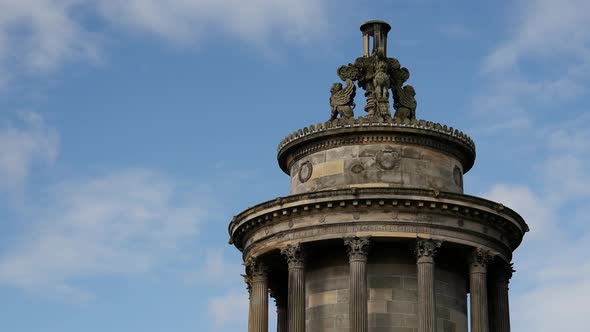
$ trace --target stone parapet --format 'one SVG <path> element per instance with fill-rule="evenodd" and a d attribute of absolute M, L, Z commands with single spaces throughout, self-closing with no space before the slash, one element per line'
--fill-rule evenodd
<path fill-rule="evenodd" d="M 376 122 L 368 118 L 360 117 L 352 119 L 339 119 L 316 124 L 298 130 L 285 137 L 279 144 L 277 148 L 279 152 L 292 142 L 309 136 L 315 133 L 330 131 L 345 128 L 372 127 L 389 127 L 412 128 L 436 132 L 456 138 L 468 145 L 475 151 L 475 143 L 469 136 L 460 131 L 449 126 L 425 120 L 409 119 L 401 119 L 395 118 L 382 122 Z"/>

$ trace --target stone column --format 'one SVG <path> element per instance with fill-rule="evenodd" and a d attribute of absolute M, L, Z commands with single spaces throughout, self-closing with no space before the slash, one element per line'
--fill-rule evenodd
<path fill-rule="evenodd" d="M 275 300 L 277 311 L 277 332 L 288 332 L 287 307 L 287 292 L 286 287 L 280 287 L 284 285 L 282 284 L 271 290 L 271 295 Z"/>
<path fill-rule="evenodd" d="M 249 303 L 252 299 L 252 290 L 250 277 L 246 274 L 242 275 L 247 286 L 248 296 Z M 251 327 L 252 317 L 252 306 L 250 303 L 249 305 L 248 320 L 248 331 L 252 331 Z M 248 271 L 245 272 L 248 273 Z"/>
<path fill-rule="evenodd" d="M 510 332 L 509 299 L 508 292 L 509 288 L 508 285 L 514 271 L 512 265 L 504 263 L 495 267 L 491 274 L 491 278 L 488 289 L 490 293 L 490 309 L 490 332 Z"/>
<path fill-rule="evenodd" d="M 469 271 L 470 275 L 470 298 L 471 320 L 471 332 L 489 332 L 488 305 L 487 282 L 487 265 L 492 257 L 491 252 L 482 248 L 478 248 L 473 251 L 471 259 Z"/>
<path fill-rule="evenodd" d="M 417 260 L 417 280 L 418 302 L 418 332 L 436 332 L 436 308 L 435 299 L 434 258 L 436 251 L 441 245 L 441 241 L 437 241 L 429 239 L 422 239 L 418 238 L 416 245 L 415 252 Z"/>
<path fill-rule="evenodd" d="M 370 55 L 369 44 L 369 35 L 367 34 L 363 34 L 363 55 L 364 57 L 368 57 Z"/>
<path fill-rule="evenodd" d="M 367 238 L 355 238 L 350 239 L 345 239 L 344 242 L 348 253 L 350 266 L 349 269 L 350 286 L 349 291 L 349 306 L 350 332 L 368 332 L 368 314 L 367 275 L 367 256 L 371 241 Z"/>
<path fill-rule="evenodd" d="M 286 248 L 281 250 L 281 253 L 287 257 L 288 265 L 288 291 L 287 310 L 288 332 L 305 332 L 305 263 L 304 254 L 300 244 L 296 244 L 294 245 L 290 245 Z"/>
<path fill-rule="evenodd" d="M 266 266 L 254 258 L 250 258 L 246 264 L 249 281 L 251 289 L 250 302 L 250 307 L 249 332 L 268 332 L 268 270 Z"/>

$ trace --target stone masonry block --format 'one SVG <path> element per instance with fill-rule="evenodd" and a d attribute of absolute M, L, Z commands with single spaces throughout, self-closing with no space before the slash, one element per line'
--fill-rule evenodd
<path fill-rule="evenodd" d="M 392 299 L 392 289 L 390 288 L 370 288 L 369 291 L 369 300 L 376 300 L 391 301 Z"/>

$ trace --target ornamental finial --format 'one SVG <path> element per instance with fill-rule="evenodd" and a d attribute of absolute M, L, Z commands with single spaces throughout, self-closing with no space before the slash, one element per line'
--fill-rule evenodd
<path fill-rule="evenodd" d="M 358 86 L 365 90 L 366 104 L 364 108 L 367 113 L 366 117 L 371 120 L 382 121 L 391 120 L 390 101 L 390 90 L 393 97 L 393 106 L 396 111 L 394 117 L 401 120 L 408 119 L 416 119 L 415 111 L 417 104 L 415 98 L 416 91 L 412 86 L 403 84 L 410 78 L 409 70 L 401 65 L 397 59 L 387 57 L 387 35 L 391 28 L 386 22 L 373 20 L 365 23 L 360 28 L 363 35 L 363 56 L 356 59 L 354 63 L 342 66 L 337 71 L 339 77 L 348 84 L 350 82 L 357 82 Z M 342 112 L 335 108 L 334 98 L 330 98 L 332 109 L 331 121 L 339 114 L 344 118 L 352 118 L 353 99 L 355 94 L 347 93 L 342 93 L 336 105 L 341 107 Z M 339 92 L 344 90 L 339 82 L 340 86 Z M 334 91 L 331 96 L 336 96 Z M 372 43 L 372 50 L 369 49 Z"/>

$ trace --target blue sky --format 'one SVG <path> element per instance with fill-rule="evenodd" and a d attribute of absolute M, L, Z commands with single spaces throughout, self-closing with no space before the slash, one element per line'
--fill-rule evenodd
<path fill-rule="evenodd" d="M 335 69 L 361 55 L 360 23 L 373 18 L 390 22 L 389 53 L 411 70 L 410 82 L 417 90 L 418 118 L 440 122 L 463 130 L 477 142 L 477 165 L 465 177 L 466 192 L 502 202 L 520 212 L 532 227 L 515 256 L 516 273 L 510 287 L 514 331 L 583 330 L 590 322 L 586 307 L 590 292 L 590 225 L 590 162 L 589 95 L 590 79 L 590 2 L 583 0 L 455 1 L 215 0 L 0 0 L 0 319 L 3 331 L 233 331 L 246 329 L 247 304 L 239 252 L 228 245 L 227 224 L 233 215 L 258 202 L 288 194 L 288 178 L 276 165 L 276 145 L 286 135 L 299 128 L 329 119 L 329 87 L 338 80 Z"/>

